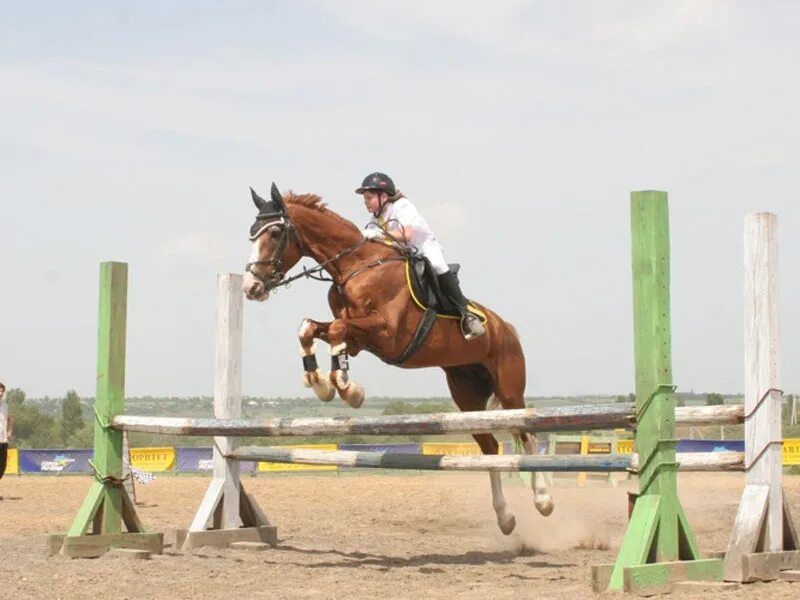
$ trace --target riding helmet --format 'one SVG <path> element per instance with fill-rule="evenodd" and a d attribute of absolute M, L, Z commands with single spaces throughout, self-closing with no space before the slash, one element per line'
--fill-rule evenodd
<path fill-rule="evenodd" d="M 379 172 L 375 172 L 366 176 L 363 180 L 361 187 L 355 190 L 355 194 L 362 194 L 366 191 L 380 191 L 385 192 L 390 196 L 394 196 L 396 193 L 396 188 L 392 179 L 384 173 Z"/>

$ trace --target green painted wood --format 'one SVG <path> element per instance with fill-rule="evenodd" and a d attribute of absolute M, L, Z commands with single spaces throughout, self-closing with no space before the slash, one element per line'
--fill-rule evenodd
<path fill-rule="evenodd" d="M 105 496 L 104 486 L 96 481 L 91 484 L 89 492 L 83 502 L 70 528 L 67 533 L 67 536 L 80 536 L 86 534 L 93 523 L 94 518 Z"/>
<path fill-rule="evenodd" d="M 637 422 L 635 449 L 639 456 L 639 495 L 619 552 L 609 589 L 623 590 L 626 574 L 632 568 L 648 568 L 640 571 L 657 579 L 657 573 L 671 573 L 674 568 L 663 566 L 674 561 L 699 559 L 696 545 L 677 496 L 677 471 L 675 429 L 675 403 L 672 392 L 669 219 L 667 193 L 658 191 L 641 191 L 631 193 L 632 258 Z"/>
<path fill-rule="evenodd" d="M 645 593 L 650 594 L 670 592 L 675 583 L 686 581 L 722 582 L 723 563 L 722 559 L 701 559 L 672 562 L 661 562 L 625 568 L 624 573 L 625 584 L 623 590 L 630 593 L 640 594 Z"/>
<path fill-rule="evenodd" d="M 657 495 L 652 494 L 637 498 L 633 514 L 626 530 L 608 587 L 612 590 L 622 590 L 624 586 L 624 569 L 631 566 L 645 564 L 658 527 L 660 514 L 659 510 L 661 497 Z"/>
<path fill-rule="evenodd" d="M 68 533 L 68 537 L 84 536 L 88 533 L 108 535 L 122 534 L 123 521 L 128 531 L 144 533 L 133 506 L 122 484 L 123 468 L 123 432 L 103 426 L 124 412 L 128 266 L 124 263 L 107 262 L 100 265 L 100 282 L 98 331 L 96 400 L 95 409 L 97 414 L 94 436 L 94 465 L 96 478 Z"/>

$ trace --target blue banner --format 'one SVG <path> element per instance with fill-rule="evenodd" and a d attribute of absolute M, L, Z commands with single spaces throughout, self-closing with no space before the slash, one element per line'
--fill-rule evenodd
<path fill-rule="evenodd" d="M 208 447 L 178 447 L 176 450 L 176 471 L 180 473 L 207 473 L 211 474 L 213 471 L 213 455 L 212 448 Z M 240 462 L 240 473 L 254 473 L 256 470 L 256 463 L 250 462 Z"/>
<path fill-rule="evenodd" d="M 677 452 L 714 452 L 729 451 L 744 452 L 744 440 L 697 440 L 683 439 L 678 441 Z"/>
<path fill-rule="evenodd" d="M 93 472 L 89 462 L 93 455 L 93 449 L 19 449 L 19 473 L 62 474 L 89 473 Z"/>

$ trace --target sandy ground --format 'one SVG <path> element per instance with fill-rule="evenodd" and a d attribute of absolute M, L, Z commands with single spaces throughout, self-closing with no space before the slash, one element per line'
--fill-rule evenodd
<path fill-rule="evenodd" d="M 170 547 L 164 555 L 145 562 L 107 557 L 75 560 L 45 556 L 45 534 L 65 532 L 89 488 L 89 477 L 6 477 L 0 485 L 0 596 L 4 598 L 379 598 L 543 598 L 579 598 L 593 596 L 587 581 L 590 565 L 613 562 L 626 524 L 625 490 L 592 485 L 587 488 L 555 487 L 556 512 L 546 519 L 535 513 L 529 489 L 513 479 L 506 483 L 506 495 L 517 516 L 517 531 L 505 538 L 495 527 L 487 475 L 437 473 L 402 475 L 361 474 L 283 475 L 245 479 L 245 484 L 278 527 L 279 547 L 261 553 L 207 548 L 183 554 Z M 680 495 L 702 552 L 725 548 L 741 491 L 742 477 L 737 474 L 681 474 Z M 140 515 L 149 530 L 165 532 L 167 541 L 174 541 L 174 530 L 187 527 L 210 480 L 202 477 L 163 477 L 138 489 Z M 715 598 L 800 598 L 800 584 L 773 582 L 713 594 Z M 800 515 L 800 477 L 788 477 L 785 486 L 795 513 Z M 670 598 L 709 596 L 683 592 L 671 594 Z M 619 598 L 607 593 L 595 598 Z"/>

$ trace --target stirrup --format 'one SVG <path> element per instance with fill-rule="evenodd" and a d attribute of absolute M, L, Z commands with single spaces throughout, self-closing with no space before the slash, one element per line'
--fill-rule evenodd
<path fill-rule="evenodd" d="M 465 339 L 469 341 L 485 334 L 485 329 L 479 318 L 473 314 L 468 312 L 463 314 L 460 323 L 460 329 Z"/>

